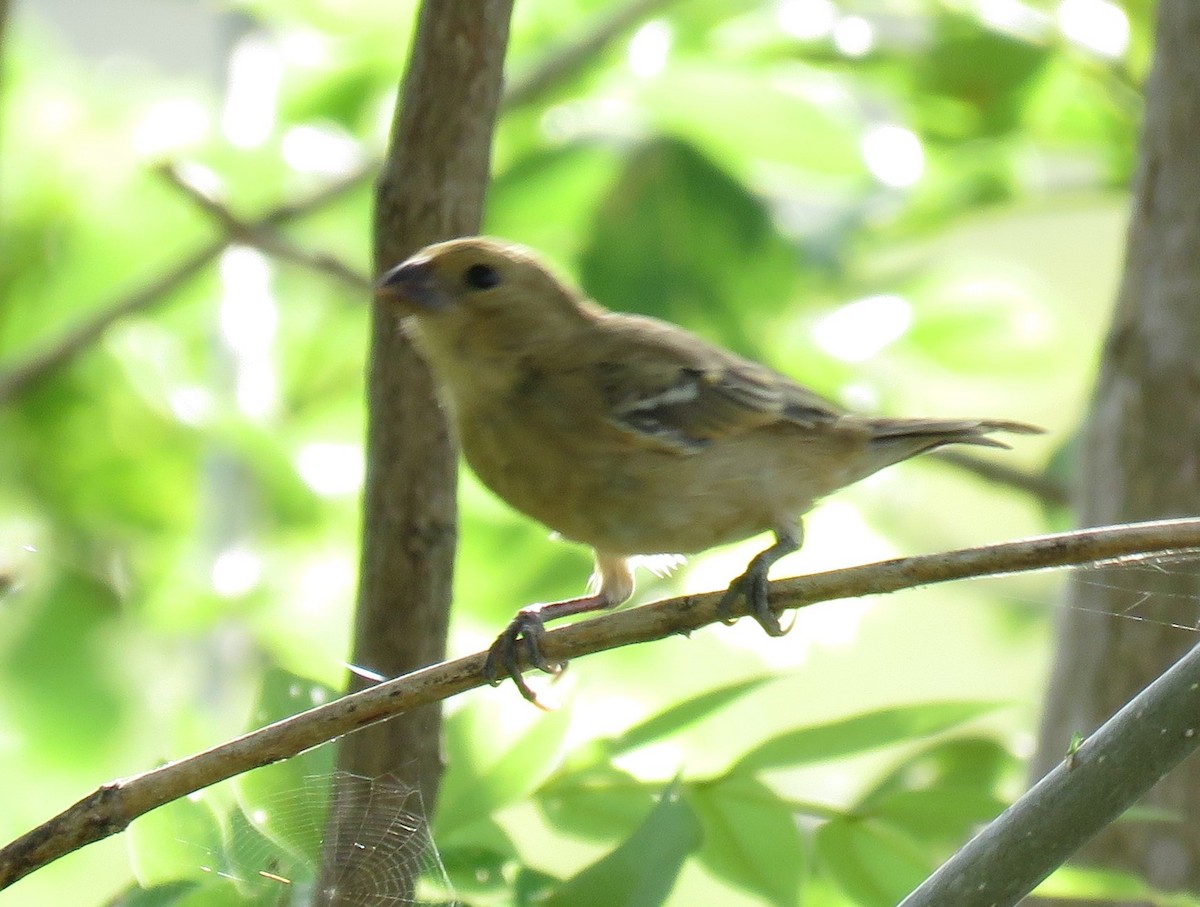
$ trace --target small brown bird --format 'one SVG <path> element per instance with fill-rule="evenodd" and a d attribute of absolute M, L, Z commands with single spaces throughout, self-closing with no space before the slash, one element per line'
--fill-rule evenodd
<path fill-rule="evenodd" d="M 566 537 L 592 546 L 595 558 L 594 592 L 584 597 L 523 608 L 490 649 L 486 670 L 490 683 L 511 675 L 526 698 L 535 699 L 519 669 L 521 647 L 532 664 L 552 673 L 562 669 L 546 661 L 538 647 L 546 620 L 615 606 L 631 597 L 635 586 L 630 560 L 634 555 L 697 552 L 772 529 L 776 543 L 757 555 L 726 592 L 720 605 L 727 615 L 739 596 L 770 636 L 784 633 L 767 602 L 767 570 L 802 543 L 801 517 L 817 499 L 901 460 L 952 443 L 1007 447 L 987 434 L 998 431 L 1031 433 L 1039 430 L 1017 422 L 970 419 L 889 419 L 852 416 L 781 374 L 709 343 L 678 326 L 650 318 L 608 311 L 561 281 L 528 249 L 495 239 L 474 237 L 429 246 L 383 275 L 377 294 L 406 317 L 405 325 L 445 391 L 466 459 L 481 480 L 510 505 Z"/>

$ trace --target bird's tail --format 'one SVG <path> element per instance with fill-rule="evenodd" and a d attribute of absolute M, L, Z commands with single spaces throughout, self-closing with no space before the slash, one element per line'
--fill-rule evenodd
<path fill-rule="evenodd" d="M 871 444 L 877 459 L 876 469 L 949 444 L 961 444 L 1008 449 L 1011 445 L 990 436 L 994 433 L 1041 434 L 1043 429 L 1020 422 L 996 420 L 892 419 L 870 420 L 872 436 Z"/>

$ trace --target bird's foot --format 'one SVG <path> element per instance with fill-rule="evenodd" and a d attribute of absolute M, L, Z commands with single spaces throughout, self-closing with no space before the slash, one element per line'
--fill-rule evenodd
<path fill-rule="evenodd" d="M 522 652 L 529 663 L 542 671 L 555 676 L 561 673 L 566 666 L 566 662 L 551 662 L 546 659 L 541 650 L 540 642 L 545 633 L 544 620 L 539 608 L 526 608 L 519 612 L 509 625 L 497 638 L 489 649 L 483 670 L 484 676 L 490 685 L 498 686 L 506 676 L 511 677 L 524 698 L 536 705 L 541 706 L 536 694 L 525 680 L 521 668 Z"/>
<path fill-rule="evenodd" d="M 731 617 L 734 604 L 740 596 L 745 598 L 748 612 L 762 627 L 769 636 L 778 637 L 786 635 L 792 628 L 794 622 L 784 627 L 770 608 L 767 593 L 768 586 L 767 575 L 770 564 L 752 563 L 746 572 L 732 582 L 717 604 L 717 611 L 722 621 L 728 625 L 736 622 L 736 618 Z"/>

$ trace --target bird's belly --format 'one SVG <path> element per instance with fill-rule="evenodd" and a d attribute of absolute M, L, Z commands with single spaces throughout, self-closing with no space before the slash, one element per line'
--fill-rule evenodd
<path fill-rule="evenodd" d="M 462 435 L 465 458 L 482 481 L 510 505 L 568 538 L 617 554 L 694 553 L 772 529 L 802 514 L 825 490 L 801 465 L 781 470 L 778 462 L 765 462 L 750 448 L 742 452 L 727 445 L 717 452 L 703 451 L 692 455 L 603 444 L 528 432 L 488 431 L 476 421 L 473 431 Z"/>

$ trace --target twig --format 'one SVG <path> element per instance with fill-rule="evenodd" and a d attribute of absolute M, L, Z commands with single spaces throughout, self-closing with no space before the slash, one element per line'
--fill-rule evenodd
<path fill-rule="evenodd" d="M 502 99 L 502 109 L 509 110 L 531 103 L 553 88 L 578 74 L 613 41 L 642 21 L 668 8 L 680 0 L 632 0 L 599 19 L 582 35 L 548 54 L 535 68 L 513 81 Z"/>
<path fill-rule="evenodd" d="M 101 307 L 96 313 L 71 329 L 48 348 L 32 355 L 0 374 L 0 406 L 4 405 L 68 363 L 94 344 L 114 324 L 131 315 L 146 313 L 162 303 L 174 291 L 189 281 L 217 258 L 227 245 L 227 240 L 210 241 L 157 278 L 128 295 Z"/>
<path fill-rule="evenodd" d="M 180 192 L 220 226 L 225 233 L 227 241 L 236 241 L 259 249 L 281 260 L 291 262 L 327 275 L 355 290 L 364 291 L 371 289 L 372 281 L 365 273 L 354 268 L 330 253 L 308 251 L 291 242 L 274 228 L 261 222 L 252 223 L 236 216 L 225 203 L 189 181 L 175 163 L 167 162 L 156 167 L 154 172 L 168 184 Z"/>
<path fill-rule="evenodd" d="M 150 312 L 165 302 L 167 297 L 213 262 L 229 243 L 229 237 L 201 246 L 142 287 L 99 307 L 96 312 L 43 350 L 33 354 L 0 373 L 0 407 L 8 403 L 66 365 L 97 342 L 110 327 L 127 317 Z M 552 86 L 575 75 L 616 38 L 646 16 L 678 0 L 633 0 L 596 24 L 592 30 L 564 48 L 550 53 L 544 61 L 514 82 L 502 100 L 502 109 L 509 110 L 534 102 Z M 380 161 L 374 158 L 350 174 L 300 201 L 283 204 L 248 225 L 251 234 L 277 227 L 311 213 L 362 186 L 378 172 Z M 311 256 L 303 255 L 299 264 L 315 264 Z M 318 269 L 333 273 L 327 263 Z"/>
<path fill-rule="evenodd" d="M 228 236 L 208 242 L 142 287 L 99 308 L 97 312 L 73 328 L 46 349 L 32 355 L 0 374 L 0 406 L 6 404 L 73 360 L 99 340 L 110 327 L 129 316 L 148 313 L 164 303 L 172 293 L 201 272 L 221 254 L 230 242 Z M 354 175 L 330 185 L 299 201 L 280 206 L 252 223 L 250 230 L 268 230 L 303 216 L 325 205 L 361 183 L 361 177 Z"/>
<path fill-rule="evenodd" d="M 280 761 L 330 740 L 417 707 L 445 699 L 482 685 L 484 652 L 423 669 L 275 723 L 198 754 L 104 786 L 0 850 L 0 890 L 65 854 L 123 830 L 133 819 L 165 803 L 254 768 Z M 877 594 L 959 579 L 1015 573 L 1200 548 L 1200 519 L 1183 519 L 1089 529 L 931 555 L 903 558 L 778 581 L 770 586 L 770 607 L 778 612 L 829 600 Z M 541 648 L 550 661 L 563 661 L 601 651 L 692 632 L 720 620 L 717 592 L 660 601 L 547 632 Z"/>
<path fill-rule="evenodd" d="M 956 450 L 940 450 L 933 453 L 932 457 L 954 465 L 991 483 L 1008 487 L 1031 495 L 1047 506 L 1062 507 L 1070 504 L 1070 492 L 1066 486 L 1043 474 L 1030 473 L 997 461 L 986 459 Z"/>

